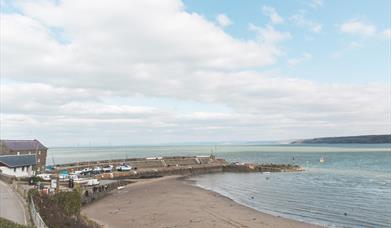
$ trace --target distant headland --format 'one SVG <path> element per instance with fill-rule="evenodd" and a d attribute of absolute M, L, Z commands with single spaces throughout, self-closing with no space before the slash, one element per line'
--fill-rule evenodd
<path fill-rule="evenodd" d="M 290 143 L 293 144 L 351 144 L 355 143 L 360 144 L 376 144 L 391 143 L 391 136 L 390 134 L 388 135 L 366 135 L 354 136 L 332 137 L 327 137 L 308 139 L 296 140 Z"/>

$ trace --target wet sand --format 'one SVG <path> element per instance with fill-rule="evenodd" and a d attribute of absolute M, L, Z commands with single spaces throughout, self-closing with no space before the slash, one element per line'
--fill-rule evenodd
<path fill-rule="evenodd" d="M 103 226 L 112 228 L 117 227 L 160 228 L 167 227 L 215 227 L 220 228 L 233 227 L 316 227 L 316 226 L 259 212 L 253 209 L 243 206 L 220 194 L 191 185 L 187 181 L 179 180 L 178 177 L 171 176 L 155 179 L 142 180 L 132 184 L 128 185 L 123 189 L 114 191 L 108 196 L 83 208 L 82 213 Z"/>

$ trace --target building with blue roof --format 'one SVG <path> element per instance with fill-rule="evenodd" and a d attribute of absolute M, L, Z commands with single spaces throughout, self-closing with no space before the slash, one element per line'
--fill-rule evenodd
<path fill-rule="evenodd" d="M 45 146 L 39 141 L 35 139 L 33 140 L 0 140 L 0 155 L 14 155 L 35 154 L 36 156 L 36 166 L 34 167 L 34 171 L 40 172 L 44 172 L 45 170 L 47 152 L 48 148 Z"/>
<path fill-rule="evenodd" d="M 35 174 L 33 167 L 37 164 L 36 155 L 34 154 L 23 154 L 19 155 L 0 155 L 0 173 L 3 174 L 10 176 L 19 177 L 30 177 Z"/>

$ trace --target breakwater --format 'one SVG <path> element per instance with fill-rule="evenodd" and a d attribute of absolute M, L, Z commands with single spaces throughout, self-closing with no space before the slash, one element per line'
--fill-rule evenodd
<path fill-rule="evenodd" d="M 95 177 L 99 179 L 118 179 L 141 178 L 148 178 L 172 175 L 194 175 L 221 172 L 282 172 L 301 171 L 301 168 L 298 166 L 282 164 L 259 164 L 239 163 L 229 164 L 226 160 L 214 157 L 215 156 L 176 156 L 172 157 L 160 157 L 138 158 L 115 160 L 105 160 L 62 164 L 55 167 L 56 170 L 66 170 L 69 172 L 73 172 L 87 168 L 93 168 L 97 166 L 106 166 L 111 165 L 114 167 L 125 163 L 132 167 L 132 170 L 124 172 L 119 172 L 115 171 L 111 172 L 97 174 Z"/>

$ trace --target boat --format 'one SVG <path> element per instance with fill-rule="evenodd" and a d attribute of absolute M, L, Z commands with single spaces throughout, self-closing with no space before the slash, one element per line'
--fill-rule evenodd
<path fill-rule="evenodd" d="M 111 165 L 107 165 L 109 166 L 106 166 L 102 168 L 103 172 L 112 172 L 113 168 L 113 166 Z"/>
<path fill-rule="evenodd" d="M 93 169 L 88 167 L 86 168 L 85 168 L 82 170 L 81 175 L 87 175 L 92 174 L 90 173 L 94 170 Z"/>
<path fill-rule="evenodd" d="M 324 163 L 324 158 L 322 156 L 320 159 L 320 163 Z"/>
<path fill-rule="evenodd" d="M 96 179 L 89 179 L 86 184 L 88 186 L 93 186 L 98 185 L 101 183 Z"/>
<path fill-rule="evenodd" d="M 69 174 L 67 170 L 60 170 L 58 173 L 59 180 L 60 179 L 67 179 Z"/>
<path fill-rule="evenodd" d="M 94 167 L 94 168 L 92 172 L 95 174 L 100 174 L 102 171 L 103 173 L 103 171 L 102 167 L 98 166 Z"/>
<path fill-rule="evenodd" d="M 74 183 L 84 184 L 88 183 L 88 179 L 86 178 L 77 178 L 79 179 L 74 179 Z"/>

